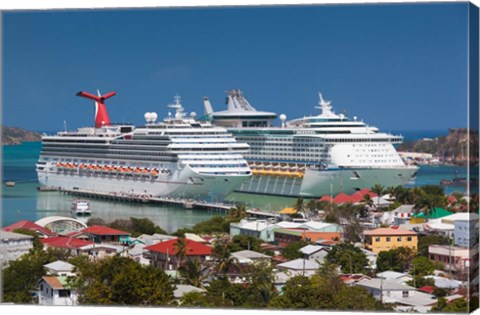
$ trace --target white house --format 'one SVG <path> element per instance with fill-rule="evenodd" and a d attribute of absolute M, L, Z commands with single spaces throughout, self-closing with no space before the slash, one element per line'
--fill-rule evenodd
<path fill-rule="evenodd" d="M 8 264 L 9 261 L 15 260 L 19 258 L 23 255 L 29 252 L 30 249 L 33 248 L 33 241 L 34 237 L 27 235 L 11 232 L 0 230 L 0 263 L 4 265 Z"/>
<path fill-rule="evenodd" d="M 432 309 L 430 308 L 437 303 L 437 299 L 432 295 L 417 291 L 416 288 L 400 283 L 396 280 L 388 280 L 377 278 L 365 279 L 354 284 L 364 288 L 378 300 L 384 303 L 392 303 L 396 305 L 396 309 L 404 311 L 411 309 L 424 313 L 425 313 Z"/>
<path fill-rule="evenodd" d="M 48 276 L 44 276 L 39 282 L 39 295 L 38 293 L 39 301 L 39 305 L 52 306 L 70 306 L 78 304 L 78 296 L 75 290 L 70 287 L 67 283 L 66 277 Z"/>
<path fill-rule="evenodd" d="M 52 275 L 65 277 L 70 276 L 74 276 L 73 269 L 74 271 L 75 266 L 67 262 L 59 260 L 56 261 L 45 265 L 43 266 L 47 269 L 47 274 Z"/>
<path fill-rule="evenodd" d="M 276 223 L 275 221 L 267 220 L 247 220 L 243 219 L 238 223 L 230 223 L 230 234 L 232 237 L 238 235 L 249 235 L 254 236 L 268 242 L 272 242 L 275 240 L 274 229 L 302 229 L 315 232 L 340 232 L 341 228 L 339 225 L 335 224 L 316 221 L 298 222 L 283 221 Z"/>
<path fill-rule="evenodd" d="M 300 252 L 302 252 L 305 258 L 310 260 L 317 261 L 321 263 L 323 263 L 325 258 L 330 250 L 331 249 L 325 246 L 315 245 L 310 245 L 310 244 L 300 249 Z"/>

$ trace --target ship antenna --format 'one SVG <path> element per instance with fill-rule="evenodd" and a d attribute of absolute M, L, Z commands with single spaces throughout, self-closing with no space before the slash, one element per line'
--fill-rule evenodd
<path fill-rule="evenodd" d="M 64 131 L 67 132 L 67 123 L 65 119 L 64 122 Z"/>

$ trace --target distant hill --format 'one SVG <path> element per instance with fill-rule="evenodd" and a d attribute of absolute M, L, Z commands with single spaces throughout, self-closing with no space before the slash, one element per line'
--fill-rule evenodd
<path fill-rule="evenodd" d="M 2 145 L 14 145 L 19 144 L 23 142 L 32 142 L 41 141 L 42 134 L 35 132 L 15 127 L 2 126 Z"/>
<path fill-rule="evenodd" d="M 458 128 L 454 129 L 449 129 L 449 135 L 438 137 L 434 139 L 422 139 L 409 142 L 405 142 L 398 147 L 398 151 L 429 153 L 438 158 L 442 163 L 450 163 L 458 165 L 465 165 L 469 162 L 473 165 L 478 165 L 478 134 L 475 132 L 470 132 L 470 134 L 466 128 Z M 470 158 L 467 154 L 467 143 L 470 142 Z"/>

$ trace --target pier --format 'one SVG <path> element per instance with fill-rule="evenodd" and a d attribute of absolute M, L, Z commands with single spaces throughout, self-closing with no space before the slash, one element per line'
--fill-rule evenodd
<path fill-rule="evenodd" d="M 122 202 L 140 203 L 151 204 L 155 204 L 190 209 L 199 209 L 215 211 L 226 213 L 233 207 L 235 206 L 234 204 L 216 203 L 199 200 L 174 198 L 162 197 L 155 197 L 145 194 L 124 193 L 114 192 L 109 193 L 85 190 L 75 189 L 71 190 L 58 187 L 50 187 L 47 189 L 38 189 L 42 191 L 50 191 L 57 190 L 64 194 L 73 195 L 87 198 L 108 200 Z"/>

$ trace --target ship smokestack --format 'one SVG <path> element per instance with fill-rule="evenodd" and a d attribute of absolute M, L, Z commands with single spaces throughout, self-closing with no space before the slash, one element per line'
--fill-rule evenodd
<path fill-rule="evenodd" d="M 209 115 L 213 113 L 213 109 L 211 104 L 208 98 L 206 97 L 204 97 L 203 100 L 204 109 L 204 113 L 205 115 Z"/>
<path fill-rule="evenodd" d="M 86 98 L 91 99 L 95 101 L 95 128 L 100 128 L 103 126 L 109 126 L 111 123 L 107 111 L 105 104 L 105 100 L 116 95 L 115 91 L 110 92 L 106 94 L 97 96 L 83 91 L 76 93 L 76 95 Z"/>

